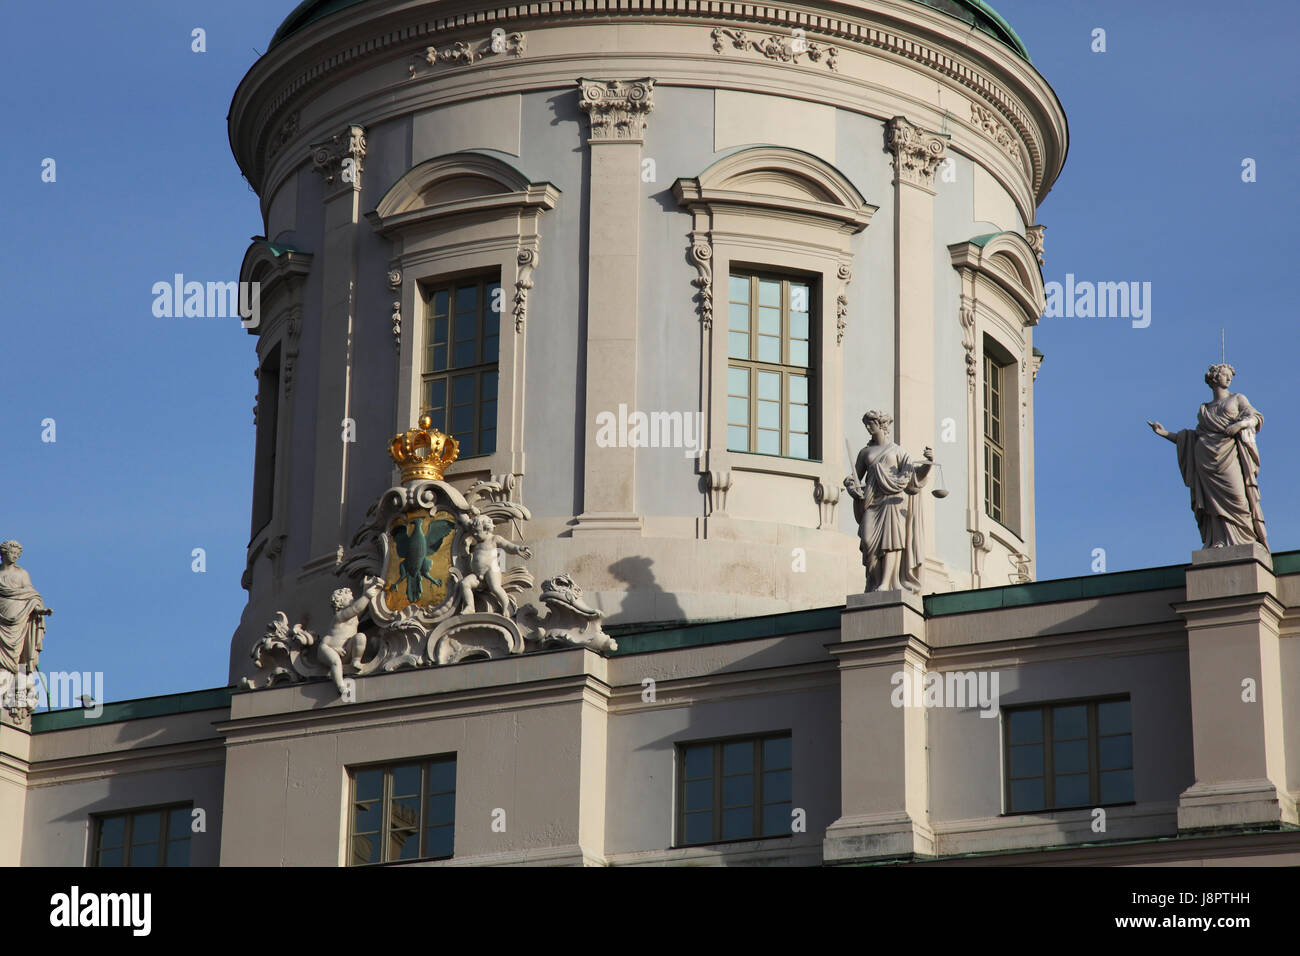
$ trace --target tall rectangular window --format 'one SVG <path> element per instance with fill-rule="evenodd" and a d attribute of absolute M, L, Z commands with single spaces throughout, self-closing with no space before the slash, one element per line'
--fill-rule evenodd
<path fill-rule="evenodd" d="M 678 845 L 692 845 L 789 835 L 791 831 L 792 784 L 791 736 L 787 733 L 678 745 Z"/>
<path fill-rule="evenodd" d="M 986 513 L 995 520 L 1004 523 L 1004 509 L 1007 459 L 1005 446 L 1006 424 L 1004 416 L 1005 366 L 986 350 L 984 354 L 984 390 L 983 399 L 984 421 L 984 496 Z"/>
<path fill-rule="evenodd" d="M 192 803 L 173 806 L 138 810 L 94 817 L 94 843 L 92 866 L 99 867 L 163 866 L 172 867 L 190 866 Z"/>
<path fill-rule="evenodd" d="M 814 286 L 811 280 L 756 274 L 734 273 L 729 277 L 728 332 L 727 449 L 810 460 L 818 453 L 814 402 L 814 339 L 810 317 L 814 312 Z"/>
<path fill-rule="evenodd" d="M 362 865 L 392 862 L 450 858 L 454 852 L 456 759 L 454 755 L 397 764 L 353 769 L 350 773 L 350 824 L 348 865 Z"/>
<path fill-rule="evenodd" d="M 256 535 L 271 519 L 273 510 L 278 430 L 278 409 L 281 357 L 280 346 L 276 345 L 258 370 L 257 421 L 251 534 Z"/>
<path fill-rule="evenodd" d="M 1004 712 L 1006 765 L 1005 770 L 1007 812 L 1018 813 L 1133 802 L 1134 798 L 1131 708 L 1129 699 L 1114 699 L 1021 708 Z"/>
<path fill-rule="evenodd" d="M 433 421 L 433 426 L 458 440 L 460 458 L 492 454 L 496 450 L 498 373 L 501 298 L 500 283 L 496 277 L 478 277 L 431 286 L 424 289 L 426 304 L 423 374 L 423 402 Z"/>

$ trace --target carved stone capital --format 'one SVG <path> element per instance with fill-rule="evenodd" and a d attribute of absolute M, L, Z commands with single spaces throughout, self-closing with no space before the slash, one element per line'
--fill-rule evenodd
<path fill-rule="evenodd" d="M 886 124 L 886 151 L 892 154 L 896 181 L 932 190 L 937 169 L 945 157 L 950 136 L 926 130 L 912 123 L 902 116 L 896 116 Z"/>
<path fill-rule="evenodd" d="M 590 142 L 609 141 L 642 141 L 647 124 L 647 117 L 654 107 L 653 98 L 654 79 L 646 78 L 635 80 L 595 80 L 583 78 L 578 81 L 581 92 L 580 108 L 587 114 L 590 122 Z"/>
<path fill-rule="evenodd" d="M 1040 224 L 1027 227 L 1025 235 L 1028 243 L 1035 253 L 1040 266 L 1045 265 L 1044 252 L 1045 226 Z"/>
<path fill-rule="evenodd" d="M 326 184 L 332 186 L 340 183 L 358 192 L 361 187 L 361 176 L 366 149 L 365 129 L 360 125 L 352 124 L 329 139 L 311 146 L 313 167 L 325 180 Z"/>

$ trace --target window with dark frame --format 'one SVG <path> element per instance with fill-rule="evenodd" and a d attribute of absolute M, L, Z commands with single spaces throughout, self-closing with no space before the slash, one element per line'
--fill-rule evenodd
<path fill-rule="evenodd" d="M 677 846 L 685 846 L 782 836 L 791 834 L 792 787 L 791 735 L 786 733 L 678 745 L 678 781 Z"/>
<path fill-rule="evenodd" d="M 1004 498 L 1006 461 L 1004 408 L 1005 372 L 1006 365 L 1000 362 L 986 349 L 984 356 L 984 392 L 983 397 L 984 427 L 984 500 L 986 513 L 995 520 L 1004 523 Z"/>
<path fill-rule="evenodd" d="M 131 867 L 152 866 L 185 867 L 190 865 L 193 803 L 138 809 L 120 813 L 94 816 L 94 840 L 91 866 L 96 867 Z"/>
<path fill-rule="evenodd" d="M 456 759 L 454 755 L 386 765 L 350 769 L 349 866 L 450 858 L 454 855 Z"/>
<path fill-rule="evenodd" d="M 735 272 L 729 276 L 727 406 L 727 449 L 810 460 L 819 454 L 816 430 L 814 342 L 813 325 L 815 286 L 813 280 L 756 273 Z"/>
<path fill-rule="evenodd" d="M 499 280 L 494 276 L 470 278 L 422 287 L 426 308 L 422 386 L 424 408 L 432 419 L 433 427 L 457 439 L 460 459 L 491 454 L 496 451 L 501 296 Z"/>
<path fill-rule="evenodd" d="M 1127 697 L 1036 706 L 1004 710 L 1006 803 L 1008 814 L 1131 803 L 1134 799 L 1131 705 Z"/>

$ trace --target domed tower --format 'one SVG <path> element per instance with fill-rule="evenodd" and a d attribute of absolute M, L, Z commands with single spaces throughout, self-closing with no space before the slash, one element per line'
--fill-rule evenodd
<path fill-rule="evenodd" d="M 260 199 L 265 228 L 245 253 L 240 280 L 258 283 L 258 411 L 246 612 L 232 643 L 231 680 L 250 673 L 249 649 L 278 609 L 294 620 L 319 619 L 340 579 L 341 555 L 377 498 L 400 480 L 386 448 L 424 413 L 460 447 L 445 479 L 461 490 L 486 479 L 532 516 L 521 529 L 537 579 L 568 570 L 609 624 L 735 617 L 838 604 L 864 585 L 844 456 L 868 440 L 860 418 L 870 408 L 894 415 L 895 439 L 915 456 L 933 446 L 948 497 L 920 496 L 928 521 L 925 591 L 1005 584 L 1034 558 L 1033 328 L 1043 308 L 1042 232 L 1034 213 L 1065 161 L 1067 125 L 1059 102 L 1009 25 L 979 0 L 826 0 L 755 7 L 716 0 L 481 4 L 470 0 L 308 0 L 291 13 L 236 90 L 228 121 L 233 154 Z"/>

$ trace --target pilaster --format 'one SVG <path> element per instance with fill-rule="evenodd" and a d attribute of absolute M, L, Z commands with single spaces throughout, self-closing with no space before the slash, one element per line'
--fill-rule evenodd
<path fill-rule="evenodd" d="M 30 762 L 30 715 L 17 719 L 0 707 L 0 867 L 20 866 L 22 850 L 28 773 Z"/>
<path fill-rule="evenodd" d="M 636 511 L 635 480 L 636 448 L 605 448 L 597 445 L 595 419 L 602 412 L 618 413 L 620 403 L 634 410 L 637 406 L 637 343 L 642 144 L 649 114 L 653 109 L 653 78 L 630 80 L 580 80 L 581 108 L 589 117 L 589 173 L 586 383 L 584 414 L 585 449 L 583 483 L 583 510 L 573 534 L 592 532 L 640 532 L 642 523 Z"/>

